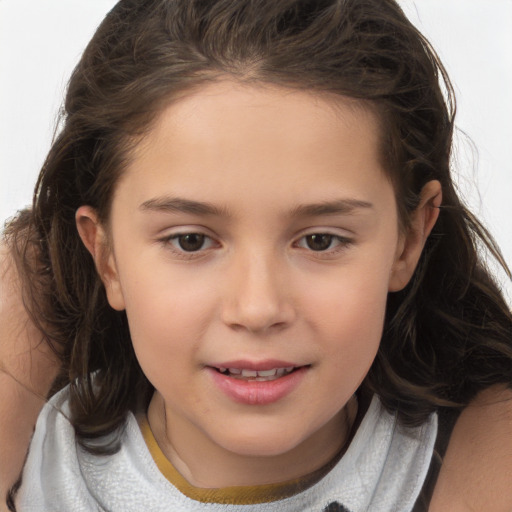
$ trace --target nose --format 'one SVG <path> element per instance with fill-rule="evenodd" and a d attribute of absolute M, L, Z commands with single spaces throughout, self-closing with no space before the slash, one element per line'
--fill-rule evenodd
<path fill-rule="evenodd" d="M 263 333 L 283 329 L 292 324 L 296 316 L 295 309 L 291 299 L 289 286 L 287 286 L 285 277 L 286 273 L 273 255 L 253 254 L 240 255 L 232 262 L 225 283 L 225 296 L 223 302 L 222 315 L 224 323 L 234 330 L 244 330 L 254 333 Z"/>

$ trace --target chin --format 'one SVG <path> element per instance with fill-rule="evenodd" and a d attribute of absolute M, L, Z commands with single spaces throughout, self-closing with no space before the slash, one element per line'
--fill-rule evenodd
<path fill-rule="evenodd" d="M 294 435 L 284 429 L 267 431 L 262 429 L 258 431 L 248 432 L 229 432 L 229 439 L 224 434 L 221 438 L 213 439 L 216 443 L 224 449 L 234 454 L 245 457 L 277 457 L 292 451 L 304 441 L 303 437 L 299 435 Z"/>

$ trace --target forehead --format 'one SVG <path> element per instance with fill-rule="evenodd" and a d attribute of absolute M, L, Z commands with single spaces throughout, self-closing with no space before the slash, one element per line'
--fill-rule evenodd
<path fill-rule="evenodd" d="M 264 136 L 273 130 L 289 133 L 291 138 L 301 142 L 308 141 L 312 143 L 321 138 L 329 140 L 329 135 L 333 135 L 340 122 L 360 125 L 363 120 L 367 138 L 379 139 L 380 119 L 377 109 L 373 103 L 327 92 L 295 89 L 262 83 L 244 83 L 227 80 L 221 80 L 203 85 L 186 92 L 161 111 L 146 136 L 136 147 L 138 151 L 143 150 L 150 143 L 162 137 L 179 136 L 205 142 L 203 135 L 211 139 L 213 134 L 222 135 L 218 128 L 227 128 L 231 124 L 250 129 L 253 137 Z M 231 141 L 236 133 L 229 133 Z M 244 135 L 244 132 L 236 130 L 239 135 Z"/>
<path fill-rule="evenodd" d="M 311 92 L 266 85 L 249 85 L 226 81 L 202 86 L 167 106 L 160 114 L 143 139 L 137 144 L 121 181 L 132 181 L 141 200 L 159 190 L 185 197 L 191 194 L 199 200 L 210 200 L 213 193 L 221 200 L 232 201 L 238 192 L 260 199 L 267 193 L 268 205 L 273 194 L 287 189 L 299 201 L 309 202 L 328 200 L 331 189 L 336 199 L 341 194 L 356 197 L 364 188 L 377 193 L 382 181 L 387 179 L 380 163 L 380 133 L 378 116 L 368 103 L 332 94 Z M 336 190 L 341 184 L 345 190 Z"/>

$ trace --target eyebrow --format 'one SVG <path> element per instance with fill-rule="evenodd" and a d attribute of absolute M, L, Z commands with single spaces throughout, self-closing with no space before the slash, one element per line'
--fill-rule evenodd
<path fill-rule="evenodd" d="M 200 202 L 181 198 L 165 197 L 160 197 L 147 200 L 140 205 L 140 209 L 147 211 L 152 211 L 168 213 L 186 213 L 195 215 L 212 216 L 230 216 L 225 208 L 219 208 L 212 204 L 207 202 Z"/>
<path fill-rule="evenodd" d="M 151 199 L 144 202 L 140 205 L 140 210 L 168 213 L 185 213 L 194 215 L 227 217 L 231 216 L 226 208 L 220 208 L 208 202 L 202 202 L 176 197 L 168 197 L 164 196 Z M 339 199 L 337 200 L 306 204 L 302 204 L 295 207 L 289 212 L 290 217 L 309 217 L 335 215 L 348 215 L 353 214 L 356 210 L 373 209 L 373 204 L 368 202 L 356 199 Z"/>
<path fill-rule="evenodd" d="M 352 214 L 357 210 L 373 209 L 374 207 L 372 203 L 356 199 L 337 199 L 339 200 L 327 201 L 318 203 L 299 205 L 291 211 L 291 216 L 302 217 L 326 216 L 331 215 L 348 215 Z"/>

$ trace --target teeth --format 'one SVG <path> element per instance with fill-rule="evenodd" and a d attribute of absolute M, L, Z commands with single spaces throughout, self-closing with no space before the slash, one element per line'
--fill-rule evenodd
<path fill-rule="evenodd" d="M 277 369 L 270 369 L 272 370 L 260 371 L 257 372 L 259 377 L 264 377 L 275 376 L 277 372 Z"/>
<path fill-rule="evenodd" d="M 258 371 L 242 369 L 241 373 L 242 377 L 257 377 L 258 375 Z"/>
<path fill-rule="evenodd" d="M 283 368 L 277 368 L 266 370 L 261 370 L 259 371 L 247 369 L 218 367 L 218 370 L 222 373 L 238 379 L 262 381 L 274 380 L 292 372 L 296 368 L 293 366 L 289 367 Z"/>

